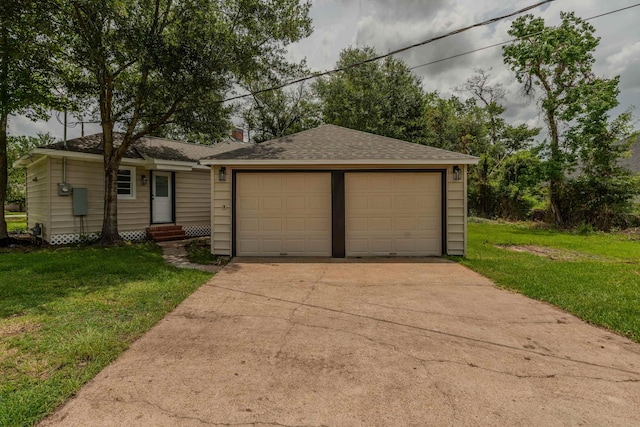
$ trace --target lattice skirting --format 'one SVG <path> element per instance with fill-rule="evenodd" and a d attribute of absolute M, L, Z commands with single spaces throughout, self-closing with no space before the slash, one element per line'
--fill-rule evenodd
<path fill-rule="evenodd" d="M 59 234 L 51 235 L 49 239 L 49 244 L 54 245 L 59 245 L 94 241 L 99 239 L 99 233 L 93 233 L 83 234 L 73 233 L 71 234 Z M 125 240 L 132 241 L 139 240 L 143 240 L 147 238 L 146 230 L 137 230 L 135 231 L 130 231 L 120 232 L 119 235 Z"/>
<path fill-rule="evenodd" d="M 183 226 L 183 229 L 186 235 L 192 237 L 208 236 L 211 235 L 211 227 L 208 225 L 194 225 L 192 226 Z"/>

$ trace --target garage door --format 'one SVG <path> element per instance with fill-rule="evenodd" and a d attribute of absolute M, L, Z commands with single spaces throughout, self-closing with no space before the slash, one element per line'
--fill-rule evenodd
<path fill-rule="evenodd" d="M 236 255 L 241 256 L 331 256 L 331 173 L 237 173 L 236 178 Z"/>
<path fill-rule="evenodd" d="M 390 255 L 407 256 L 441 255 L 442 247 L 441 173 L 402 172 L 369 172 L 365 173 L 345 173 L 346 256 L 386 256 Z"/>

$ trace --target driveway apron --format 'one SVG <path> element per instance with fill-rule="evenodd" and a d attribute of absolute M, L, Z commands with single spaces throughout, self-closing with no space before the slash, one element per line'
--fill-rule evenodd
<path fill-rule="evenodd" d="M 323 259 L 238 259 L 234 260 L 166 317 L 42 424 L 47 426 L 124 425 L 185 426 L 216 425 L 294 426 L 555 425 L 640 425 L 640 345 L 605 330 L 587 324 L 554 307 L 496 287 L 489 280 L 457 264 L 438 259 L 333 260 Z"/>

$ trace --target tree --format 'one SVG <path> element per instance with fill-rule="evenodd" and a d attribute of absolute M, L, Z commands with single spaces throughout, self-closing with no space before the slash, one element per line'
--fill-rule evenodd
<path fill-rule="evenodd" d="M 493 85 L 489 84 L 490 77 L 489 73 L 482 69 L 477 69 L 474 74 L 456 91 L 471 93 L 481 104 L 486 118 L 488 131 L 486 142 L 478 146 L 475 155 L 480 157 L 479 165 L 470 169 L 473 177 L 470 181 L 469 194 L 476 197 L 470 197 L 470 207 L 475 210 L 478 215 L 487 217 L 492 216 L 500 203 L 493 190 L 491 178 L 505 160 L 517 151 L 527 147 L 540 130 L 539 128 L 530 128 L 525 125 L 516 126 L 508 125 L 501 116 L 505 112 L 505 108 L 500 102 L 505 98 L 505 91 L 500 84 Z"/>
<path fill-rule="evenodd" d="M 8 137 L 7 155 L 8 155 L 8 180 L 6 201 L 10 203 L 15 203 L 21 206 L 21 210 L 24 208 L 26 196 L 25 180 L 26 176 L 26 168 L 13 168 L 11 165 L 18 159 L 36 147 L 47 145 L 55 142 L 55 138 L 48 134 L 40 134 L 36 137 L 20 136 L 12 136 Z"/>
<path fill-rule="evenodd" d="M 54 85 L 53 68 L 56 51 L 50 37 L 50 11 L 46 2 L 37 2 L 33 0 L 1 0 L 0 5 L 0 204 L 3 208 L 0 212 L 0 240 L 8 237 L 7 226 L 4 215 L 4 206 L 7 199 L 8 172 L 7 133 L 9 117 L 16 114 L 26 114 L 32 118 L 40 118 L 46 115 L 44 107 L 54 105 L 51 91 Z"/>
<path fill-rule="evenodd" d="M 543 19 L 528 15 L 517 18 L 508 33 L 513 37 L 518 38 L 516 42 L 503 48 L 504 62 L 515 72 L 517 80 L 524 85 L 524 92 L 531 95 L 535 89 L 541 89 L 540 107 L 544 115 L 550 139 L 545 141 L 546 157 L 546 178 L 549 183 L 550 208 L 556 225 L 563 225 L 569 214 L 563 207 L 563 188 L 566 172 L 571 170 L 576 165 L 578 146 L 584 142 L 585 134 L 575 130 L 576 125 L 588 133 L 590 131 L 581 120 L 589 116 L 593 105 L 584 104 L 583 96 L 597 80 L 592 71 L 594 61 L 593 52 L 599 43 L 599 39 L 594 36 L 595 28 L 572 13 L 561 13 L 562 23 L 557 27 L 546 27 Z M 610 91 L 600 94 L 607 98 L 606 104 L 613 105 L 611 98 L 614 94 Z M 573 134 L 583 134 L 581 138 L 569 137 Z"/>
<path fill-rule="evenodd" d="M 321 116 L 320 106 L 312 91 L 304 82 L 281 89 L 273 90 L 268 89 L 309 74 L 306 64 L 304 63 L 281 70 L 273 70 L 271 75 L 249 76 L 243 83 L 243 87 L 253 94 L 250 100 L 245 103 L 242 110 L 242 115 L 251 133 L 251 139 L 257 143 L 298 132 L 318 126 L 321 122 Z"/>
<path fill-rule="evenodd" d="M 321 100 L 323 122 L 385 136 L 416 142 L 422 141 L 424 130 L 424 123 L 422 119 L 424 104 L 424 95 L 419 78 L 413 74 L 406 64 L 401 60 L 390 57 L 377 61 L 353 67 L 349 66 L 377 56 L 375 50 L 369 47 L 357 48 L 349 48 L 342 50 L 335 67 L 347 69 L 316 81 L 313 86 Z"/>
<path fill-rule="evenodd" d="M 117 174 L 121 159 L 129 147 L 142 137 L 160 131 L 165 125 L 177 132 L 192 132 L 214 136 L 225 132 L 228 112 L 221 101 L 236 81 L 240 81 L 244 75 L 283 64 L 284 46 L 310 34 L 309 3 L 299 4 L 297 0 L 231 0 L 222 2 L 199 0 L 60 0 L 61 41 L 68 63 L 65 76 L 69 93 L 93 104 L 102 128 L 104 162 L 104 212 L 101 240 L 102 245 L 111 245 L 120 240 L 117 224 Z M 116 128 L 123 131 L 122 142 L 113 141 Z"/>

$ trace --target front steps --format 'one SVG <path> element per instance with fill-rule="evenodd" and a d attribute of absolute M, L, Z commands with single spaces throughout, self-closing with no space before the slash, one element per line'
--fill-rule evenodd
<path fill-rule="evenodd" d="M 175 240 L 186 239 L 187 237 L 184 231 L 182 226 L 178 225 L 165 225 L 161 226 L 153 226 L 146 229 L 148 235 L 150 239 L 156 242 Z"/>

